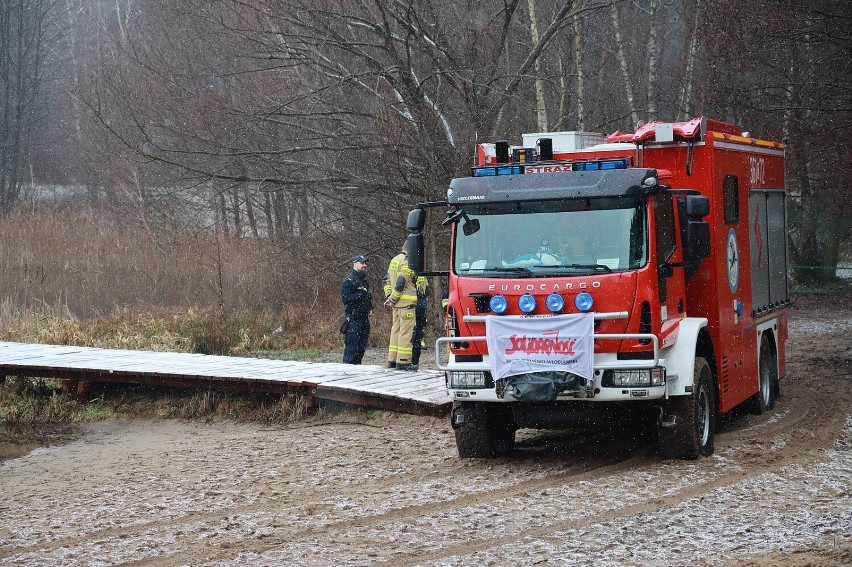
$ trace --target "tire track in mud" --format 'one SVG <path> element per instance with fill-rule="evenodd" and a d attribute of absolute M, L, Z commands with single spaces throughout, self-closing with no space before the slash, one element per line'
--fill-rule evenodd
<path fill-rule="evenodd" d="M 277 532 L 272 536 L 265 537 L 262 544 L 250 545 L 240 548 L 237 552 L 217 555 L 217 562 L 225 562 L 236 559 L 239 554 L 254 553 L 260 554 L 280 548 L 295 541 L 328 537 L 331 541 L 345 539 L 337 536 L 341 531 L 366 530 L 390 523 L 414 523 L 408 520 L 433 515 L 455 509 L 483 506 L 495 501 L 493 488 L 449 500 L 433 502 L 427 504 L 413 505 L 392 509 L 384 513 L 336 521 L 325 525 L 309 527 L 292 531 Z M 624 459 L 614 460 L 581 466 L 576 470 L 551 474 L 532 480 L 516 483 L 509 488 L 503 487 L 499 488 L 500 500 L 524 495 L 545 488 L 552 488 L 555 481 L 565 482 L 569 480 L 593 480 L 607 471 L 628 469 L 637 456 L 630 456 Z M 122 563 L 128 566 L 156 565 L 166 567 L 185 565 L 181 558 L 159 557 L 136 562 Z M 203 548 L 204 544 L 198 544 L 199 549 Z"/>
<path fill-rule="evenodd" d="M 278 553 L 292 553 L 320 542 L 329 558 L 364 549 L 364 545 L 381 551 L 361 561 L 407 566 L 449 562 L 537 540 L 559 547 L 559 532 L 579 532 L 601 523 L 634 518 L 700 500 L 705 496 L 796 464 L 806 469 L 826 459 L 822 451 L 832 448 L 842 437 L 852 402 L 850 378 L 843 378 L 844 360 L 789 350 L 786 377 L 782 383 L 782 396 L 774 410 L 762 416 L 739 415 L 722 422 L 717 439 L 716 460 L 662 462 L 634 440 L 596 453 L 593 445 L 613 440 L 590 433 L 580 436 L 551 434 L 521 438 L 518 454 L 494 461 L 445 461 L 445 448 L 434 448 L 435 442 L 452 444 L 451 436 L 445 439 L 433 433 L 425 441 L 398 424 L 389 428 L 384 442 L 415 443 L 426 459 L 408 457 L 399 475 L 363 479 L 343 486 L 353 506 L 338 509 L 331 500 L 330 492 L 314 493 L 318 483 L 303 482 L 293 491 L 278 478 L 263 476 L 264 462 L 254 463 L 249 481 L 238 483 L 236 488 L 255 487 L 257 494 L 230 509 L 221 509 L 224 500 L 220 496 L 215 510 L 194 510 L 163 519 L 143 517 L 137 524 L 76 533 L 63 529 L 60 537 L 28 546 L 0 549 L 0 559 L 31 553 L 48 565 L 67 557 L 70 549 L 86 563 L 97 555 L 85 553 L 91 542 L 106 553 L 103 564 L 175 566 L 189 564 L 236 563 L 246 556 L 258 555 L 259 562 Z M 638 495 L 634 500 L 611 498 L 606 488 L 635 478 L 650 484 L 682 479 L 666 493 Z M 500 532 L 500 538 L 465 530 L 463 525 L 445 533 L 434 532 L 434 526 L 471 516 L 482 517 L 498 526 L 505 521 L 517 528 Z M 352 465 L 335 456 L 318 454 L 316 464 L 304 467 L 304 474 L 334 468 L 336 473 L 315 480 L 342 479 Z M 589 488 L 596 507 L 575 511 L 564 499 L 566 489 Z M 151 553 L 137 553 L 120 542 L 135 538 L 144 540 Z M 382 532 L 393 526 L 406 527 L 408 539 L 392 540 Z M 243 520 L 251 521 L 259 517 L 261 530 L 229 528 Z M 414 493 L 403 506 L 393 495 L 425 490 L 428 502 Z M 370 447 L 371 456 L 376 439 L 352 434 L 358 445 Z M 464 477 L 485 479 L 482 486 L 466 483 L 458 488 L 453 482 Z M 234 439 L 221 450 L 236 451 L 243 439 Z M 293 456 L 278 452 L 269 461 Z M 260 444 L 250 447 L 252 452 L 262 453 Z M 200 471 L 206 461 L 190 466 Z M 491 475 L 495 484 L 483 485 Z"/>
<path fill-rule="evenodd" d="M 493 551 L 500 547 L 516 545 L 524 541 L 541 540 L 557 542 L 561 539 L 553 534 L 581 530 L 595 524 L 610 522 L 614 520 L 653 513 L 662 508 L 670 508 L 686 501 L 695 499 L 725 487 L 740 484 L 749 479 L 780 470 L 786 466 L 806 462 L 813 464 L 814 460 L 807 457 L 816 454 L 819 448 L 808 445 L 809 436 L 801 435 L 795 444 L 791 444 L 791 450 L 785 450 L 763 463 L 748 463 L 747 471 L 739 470 L 691 485 L 671 495 L 657 497 L 639 503 L 606 509 L 582 518 L 550 522 L 533 528 L 517 531 L 511 534 L 504 534 L 498 539 L 483 537 L 478 541 L 444 546 L 437 552 L 419 552 L 406 558 L 397 556 L 392 560 L 395 567 L 407 567 L 461 558 L 480 552 Z M 811 411 L 805 411 L 782 429 L 794 432 L 797 424 L 806 420 Z M 495 504 L 503 497 L 494 500 Z"/>
<path fill-rule="evenodd" d="M 790 391 L 776 405 L 775 410 L 757 418 L 750 416 L 736 416 L 717 440 L 717 451 L 732 459 L 738 470 L 699 483 L 669 495 L 634 504 L 608 509 L 588 517 L 554 522 L 514 533 L 509 537 L 504 536 L 498 541 L 484 538 L 477 542 L 443 546 L 439 552 L 417 554 L 406 559 L 396 556 L 393 565 L 403 567 L 463 557 L 532 539 L 559 541 L 552 532 L 567 532 L 579 530 L 592 525 L 649 513 L 700 497 L 727 486 L 733 486 L 768 473 L 776 472 L 791 465 L 811 466 L 820 460 L 819 452 L 830 448 L 842 435 L 849 413 L 850 387 L 839 378 L 812 377 L 803 369 L 798 369 L 798 375 L 807 377 L 787 386 Z M 777 442 L 785 444 L 781 450 L 772 450 L 772 445 Z M 743 427 L 739 424 L 745 419 L 756 422 Z M 719 448 L 720 437 L 725 443 Z M 832 394 L 843 392 L 838 398 Z"/>
<path fill-rule="evenodd" d="M 514 498 L 571 482 L 603 480 L 633 468 L 657 468 L 656 456 L 640 452 L 635 446 L 630 454 L 599 460 L 582 460 L 571 464 L 571 470 L 548 473 L 535 479 L 521 481 L 497 488 L 496 495 L 491 488 L 444 500 L 395 508 L 368 517 L 342 518 L 328 523 L 303 527 L 275 525 L 275 533 L 256 543 L 244 538 L 233 553 L 219 553 L 219 560 L 245 553 L 264 553 L 306 538 L 328 537 L 333 541 L 342 530 L 368 530 L 389 523 L 416 524 L 418 518 L 439 514 L 452 514 L 467 509 L 495 507 Z M 721 434 L 720 452 L 731 453 L 736 465 L 748 468 L 748 476 L 756 476 L 805 459 L 805 453 L 811 453 L 823 444 L 815 444 L 811 417 L 817 408 L 826 409 L 824 399 L 803 403 L 788 394 L 791 406 L 787 412 L 786 401 L 757 422 L 740 429 L 737 423 Z M 624 507 L 613 508 L 583 519 L 552 523 L 515 533 L 508 542 L 543 537 L 553 530 L 575 530 L 593 523 L 644 513 L 706 493 L 720 487 L 742 481 L 744 472 L 738 471 L 694 486 L 667 497 Z M 187 524 L 214 524 L 222 520 L 221 512 L 173 517 L 166 521 L 147 522 L 125 528 L 100 530 L 84 534 L 87 540 L 121 539 L 138 532 L 169 533 L 187 528 Z M 546 466 L 553 466 L 570 457 L 561 453 L 558 447 L 545 454 L 530 455 L 541 445 L 539 438 L 527 441 L 516 456 L 503 459 L 503 463 L 516 467 L 532 460 L 544 461 Z M 493 548 L 493 540 L 485 540 L 475 544 L 448 545 L 437 555 L 419 554 L 404 565 L 438 560 L 460 554 L 464 555 Z M 16 548 L 13 553 L 40 552 L 45 553 L 80 544 L 79 534 L 38 545 Z M 389 486 L 385 478 L 348 486 L 362 495 L 379 489 L 389 493 L 405 489 L 406 481 Z M 310 502 L 309 486 L 291 496 L 292 501 L 305 499 L 314 516 L 334 514 L 333 507 Z M 229 510 L 228 518 L 270 510 L 267 501 L 259 501 Z M 124 563 L 130 565 L 175 565 L 184 564 L 182 551 L 180 558 L 163 556 Z M 833 430 L 819 435 L 821 439 L 835 440 L 844 420 L 836 415 L 832 420 L 820 422 L 820 428 Z M 406 474 L 406 479 L 415 477 L 419 480 L 447 478 L 444 472 L 432 471 L 425 475 L 416 470 Z M 592 433 L 580 439 L 572 438 L 568 443 L 584 447 L 603 441 Z M 789 436 L 782 451 L 767 451 L 762 445 Z M 183 551 L 203 550 L 209 543 L 182 545 Z M 743 458 L 749 461 L 748 452 L 753 452 L 758 463 L 740 462 Z M 491 461 L 483 461 L 482 466 L 490 466 Z M 394 564 L 404 559 L 396 556 Z M 12 555 L 3 552 L 0 557 Z"/>
<path fill-rule="evenodd" d="M 517 503 L 507 508 L 506 503 L 539 491 L 578 481 L 606 483 L 607 479 L 632 469 L 656 469 L 667 465 L 646 452 L 635 452 L 624 460 L 598 464 L 589 463 L 569 472 L 552 473 L 537 479 L 449 500 L 394 509 L 382 514 L 331 523 L 302 530 L 277 532 L 256 545 L 247 541 L 237 552 L 225 554 L 232 560 L 244 553 L 259 554 L 270 552 L 306 538 L 334 541 L 341 539 L 341 530 L 354 534 L 358 542 L 369 538 L 369 530 L 391 523 L 416 526 L 423 517 L 436 515 L 446 517 L 465 515 L 466 510 L 497 508 L 505 515 L 522 513 Z M 770 459 L 766 459 L 767 452 L 760 452 L 765 461 L 760 465 L 748 464 L 748 475 L 741 469 L 695 484 L 691 484 L 671 495 L 651 498 L 639 503 L 609 508 L 579 519 L 546 522 L 539 526 L 519 531 L 501 538 L 500 545 L 510 545 L 524 540 L 551 538 L 554 531 L 578 530 L 594 524 L 647 513 L 707 494 L 720 488 L 741 483 L 744 479 L 759 476 L 803 460 L 803 453 L 812 453 L 816 450 L 806 434 L 794 442 L 787 442 L 784 450 Z M 769 432 L 773 439 L 788 434 L 792 437 L 810 417 L 812 408 L 800 407 L 794 412 L 777 411 L 768 413 L 756 424 L 736 432 L 737 444 L 747 440 L 763 442 L 763 427 L 772 420 Z M 393 560 L 394 565 L 412 565 L 451 558 L 494 549 L 494 539 L 483 538 L 475 543 L 444 544 L 439 552 L 428 553 L 420 552 L 407 558 L 396 555 Z M 728 439 L 723 450 L 737 452 Z M 162 562 L 162 556 L 156 564 L 177 565 L 181 563 Z M 146 560 L 132 565 L 146 565 L 155 563 Z M 600 441 L 587 438 L 584 443 Z M 381 546 L 381 541 L 373 541 L 374 545 Z M 218 560 L 227 560 L 219 553 Z"/>
<path fill-rule="evenodd" d="M 570 469 L 545 474 L 534 479 L 517 480 L 496 488 L 491 486 L 453 498 L 393 508 L 378 514 L 336 519 L 324 524 L 316 523 L 308 526 L 276 525 L 274 534 L 263 538 L 263 545 L 250 547 L 252 551 L 262 552 L 277 548 L 296 540 L 316 537 L 320 533 L 336 533 L 344 529 L 367 529 L 389 523 L 402 522 L 406 519 L 432 515 L 444 510 L 484 505 L 494 499 L 493 491 L 497 490 L 502 498 L 509 498 L 551 487 L 558 483 L 599 478 L 607 471 L 617 471 L 632 468 L 634 462 L 648 457 L 636 454 L 635 450 L 598 458 L 581 460 L 572 464 Z M 80 544 L 81 537 L 91 542 L 106 540 L 121 540 L 144 531 L 152 538 L 158 533 L 164 534 L 162 539 L 168 539 L 166 534 L 190 531 L 188 525 L 212 525 L 223 521 L 222 513 L 217 511 L 208 513 L 192 513 L 159 521 L 143 522 L 124 528 L 110 528 L 77 534 L 30 546 L 17 547 L 9 553 L 0 551 L 0 559 L 27 553 L 49 553 Z M 335 509 L 312 500 L 306 486 L 304 491 L 291 495 L 290 500 L 305 502 L 298 515 L 317 517 L 335 513 Z M 125 565 L 185 565 L 184 553 L 188 550 L 203 550 L 209 548 L 209 542 L 182 543 L 181 557 L 172 562 L 165 556 L 121 563 Z M 388 485 L 387 479 L 379 479 L 346 487 L 349 492 L 356 488 L 359 494 L 369 494 L 376 487 L 389 494 L 405 491 L 407 482 Z M 225 519 L 266 512 L 271 520 L 278 517 L 278 510 L 273 510 L 265 500 L 230 509 Z M 587 447 L 600 433 L 591 431 L 586 432 L 580 445 Z M 449 475 L 435 472 L 432 476 L 445 478 L 448 485 L 453 481 Z M 522 454 L 508 460 L 512 461 L 527 460 L 528 456 Z M 407 475 L 422 480 L 423 476 L 417 470 Z M 483 466 L 490 467 L 493 461 L 481 460 Z M 303 514 L 304 509 L 310 509 L 310 514 Z M 552 463 L 560 463 L 555 456 Z M 290 516 L 295 510 L 288 508 Z M 240 553 L 248 550 L 241 547 Z"/>
<path fill-rule="evenodd" d="M 718 489 L 739 484 L 745 480 L 780 470 L 789 465 L 804 462 L 814 462 L 814 454 L 838 438 L 845 421 L 843 412 L 833 412 L 834 418 L 820 424 L 819 438 L 826 443 L 814 443 L 813 428 L 802 427 L 811 423 L 816 408 L 826 409 L 825 400 L 814 400 L 810 403 L 798 403 L 788 411 L 781 404 L 754 423 L 742 429 L 735 429 L 723 434 L 725 442 L 720 450 L 735 460 L 736 470 L 683 488 L 670 495 L 655 497 L 638 503 L 608 508 L 582 518 L 548 522 L 500 538 L 498 546 L 493 539 L 483 537 L 479 542 L 445 543 L 439 552 L 418 552 L 407 557 L 395 555 L 393 565 L 407 566 L 440 561 L 485 551 L 531 539 L 556 539 L 552 532 L 566 532 L 586 528 L 590 525 L 654 512 L 710 493 Z M 403 507 L 385 513 L 351 521 L 336 522 L 302 532 L 277 533 L 271 538 L 265 538 L 262 544 L 251 544 L 241 547 L 237 553 L 226 555 L 233 559 L 244 553 L 261 554 L 269 552 L 305 538 L 334 541 L 340 539 L 340 529 L 355 533 L 357 541 L 363 541 L 370 528 L 389 523 L 416 525 L 421 518 L 436 514 L 447 517 L 478 508 L 499 508 L 504 515 L 518 513 L 518 504 L 513 510 L 503 504 L 524 495 L 575 481 L 603 480 L 635 467 L 656 469 L 667 464 L 654 462 L 655 456 L 637 453 L 625 460 L 562 473 L 554 473 L 532 481 L 517 483 L 509 489 L 503 487 L 496 493 L 480 493 L 425 505 Z M 739 446 L 750 441 L 759 444 L 767 443 L 767 438 L 785 443 L 783 450 L 771 451 L 764 447 L 757 449 L 757 462 L 751 462 L 750 449 L 740 451 Z M 133 565 L 153 564 L 147 560 Z M 649 467 L 641 467 L 643 461 Z"/>

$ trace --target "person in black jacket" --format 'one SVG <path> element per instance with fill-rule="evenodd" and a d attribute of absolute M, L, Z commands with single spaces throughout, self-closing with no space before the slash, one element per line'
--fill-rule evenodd
<path fill-rule="evenodd" d="M 344 333 L 344 353 L 342 362 L 346 364 L 360 364 L 367 348 L 370 331 L 370 318 L 373 308 L 372 297 L 370 293 L 366 274 L 368 259 L 364 256 L 360 255 L 352 258 L 353 267 L 350 273 L 343 281 L 341 288 L 341 299 L 345 307 L 345 321 L 341 329 Z"/>

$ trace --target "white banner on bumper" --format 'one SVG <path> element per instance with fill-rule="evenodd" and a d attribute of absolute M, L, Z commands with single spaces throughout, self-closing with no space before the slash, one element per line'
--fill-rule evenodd
<path fill-rule="evenodd" d="M 540 371 L 566 371 L 591 380 L 593 375 L 594 334 L 594 315 L 589 313 L 547 317 L 514 318 L 495 316 L 486 316 L 486 335 L 492 375 L 495 380 L 514 375 Z"/>

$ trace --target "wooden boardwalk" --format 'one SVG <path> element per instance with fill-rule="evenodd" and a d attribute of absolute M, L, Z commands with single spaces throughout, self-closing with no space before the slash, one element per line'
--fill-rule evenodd
<path fill-rule="evenodd" d="M 408 413 L 442 416 L 448 413 L 452 402 L 446 391 L 443 373 L 434 369 L 412 372 L 397 371 L 374 365 L 353 365 L 167 352 L 140 351 L 84 347 L 0 342 L 0 376 L 25 376 L 63 379 L 76 384 L 103 382 L 191 388 L 210 388 L 285 394 L 303 393 L 312 405 L 322 400 L 344 402 L 366 407 Z"/>

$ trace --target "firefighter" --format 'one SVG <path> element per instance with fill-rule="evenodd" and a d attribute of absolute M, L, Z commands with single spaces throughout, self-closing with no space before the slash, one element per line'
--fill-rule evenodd
<path fill-rule="evenodd" d="M 370 293 L 366 274 L 368 259 L 364 256 L 360 255 L 352 258 L 353 268 L 341 285 L 341 299 L 345 307 L 345 320 L 341 328 L 344 335 L 344 353 L 342 362 L 346 364 L 360 364 L 368 344 L 370 329 L 370 323 L 369 319 L 373 309 L 372 297 Z"/>
<path fill-rule="evenodd" d="M 413 272 L 407 263 L 407 243 L 403 243 L 401 252 L 390 261 L 387 274 L 384 280 L 385 306 L 392 308 L 392 327 L 390 335 L 388 354 L 388 367 L 400 370 L 417 370 L 418 366 L 413 363 L 413 339 L 416 319 L 417 289 Z"/>
<path fill-rule="evenodd" d="M 427 321 L 428 297 L 428 283 L 426 277 L 418 276 L 415 281 L 417 292 L 417 303 L 415 309 L 415 327 L 413 337 L 412 364 L 418 367 L 422 350 L 426 348 L 425 343 L 425 329 Z"/>

